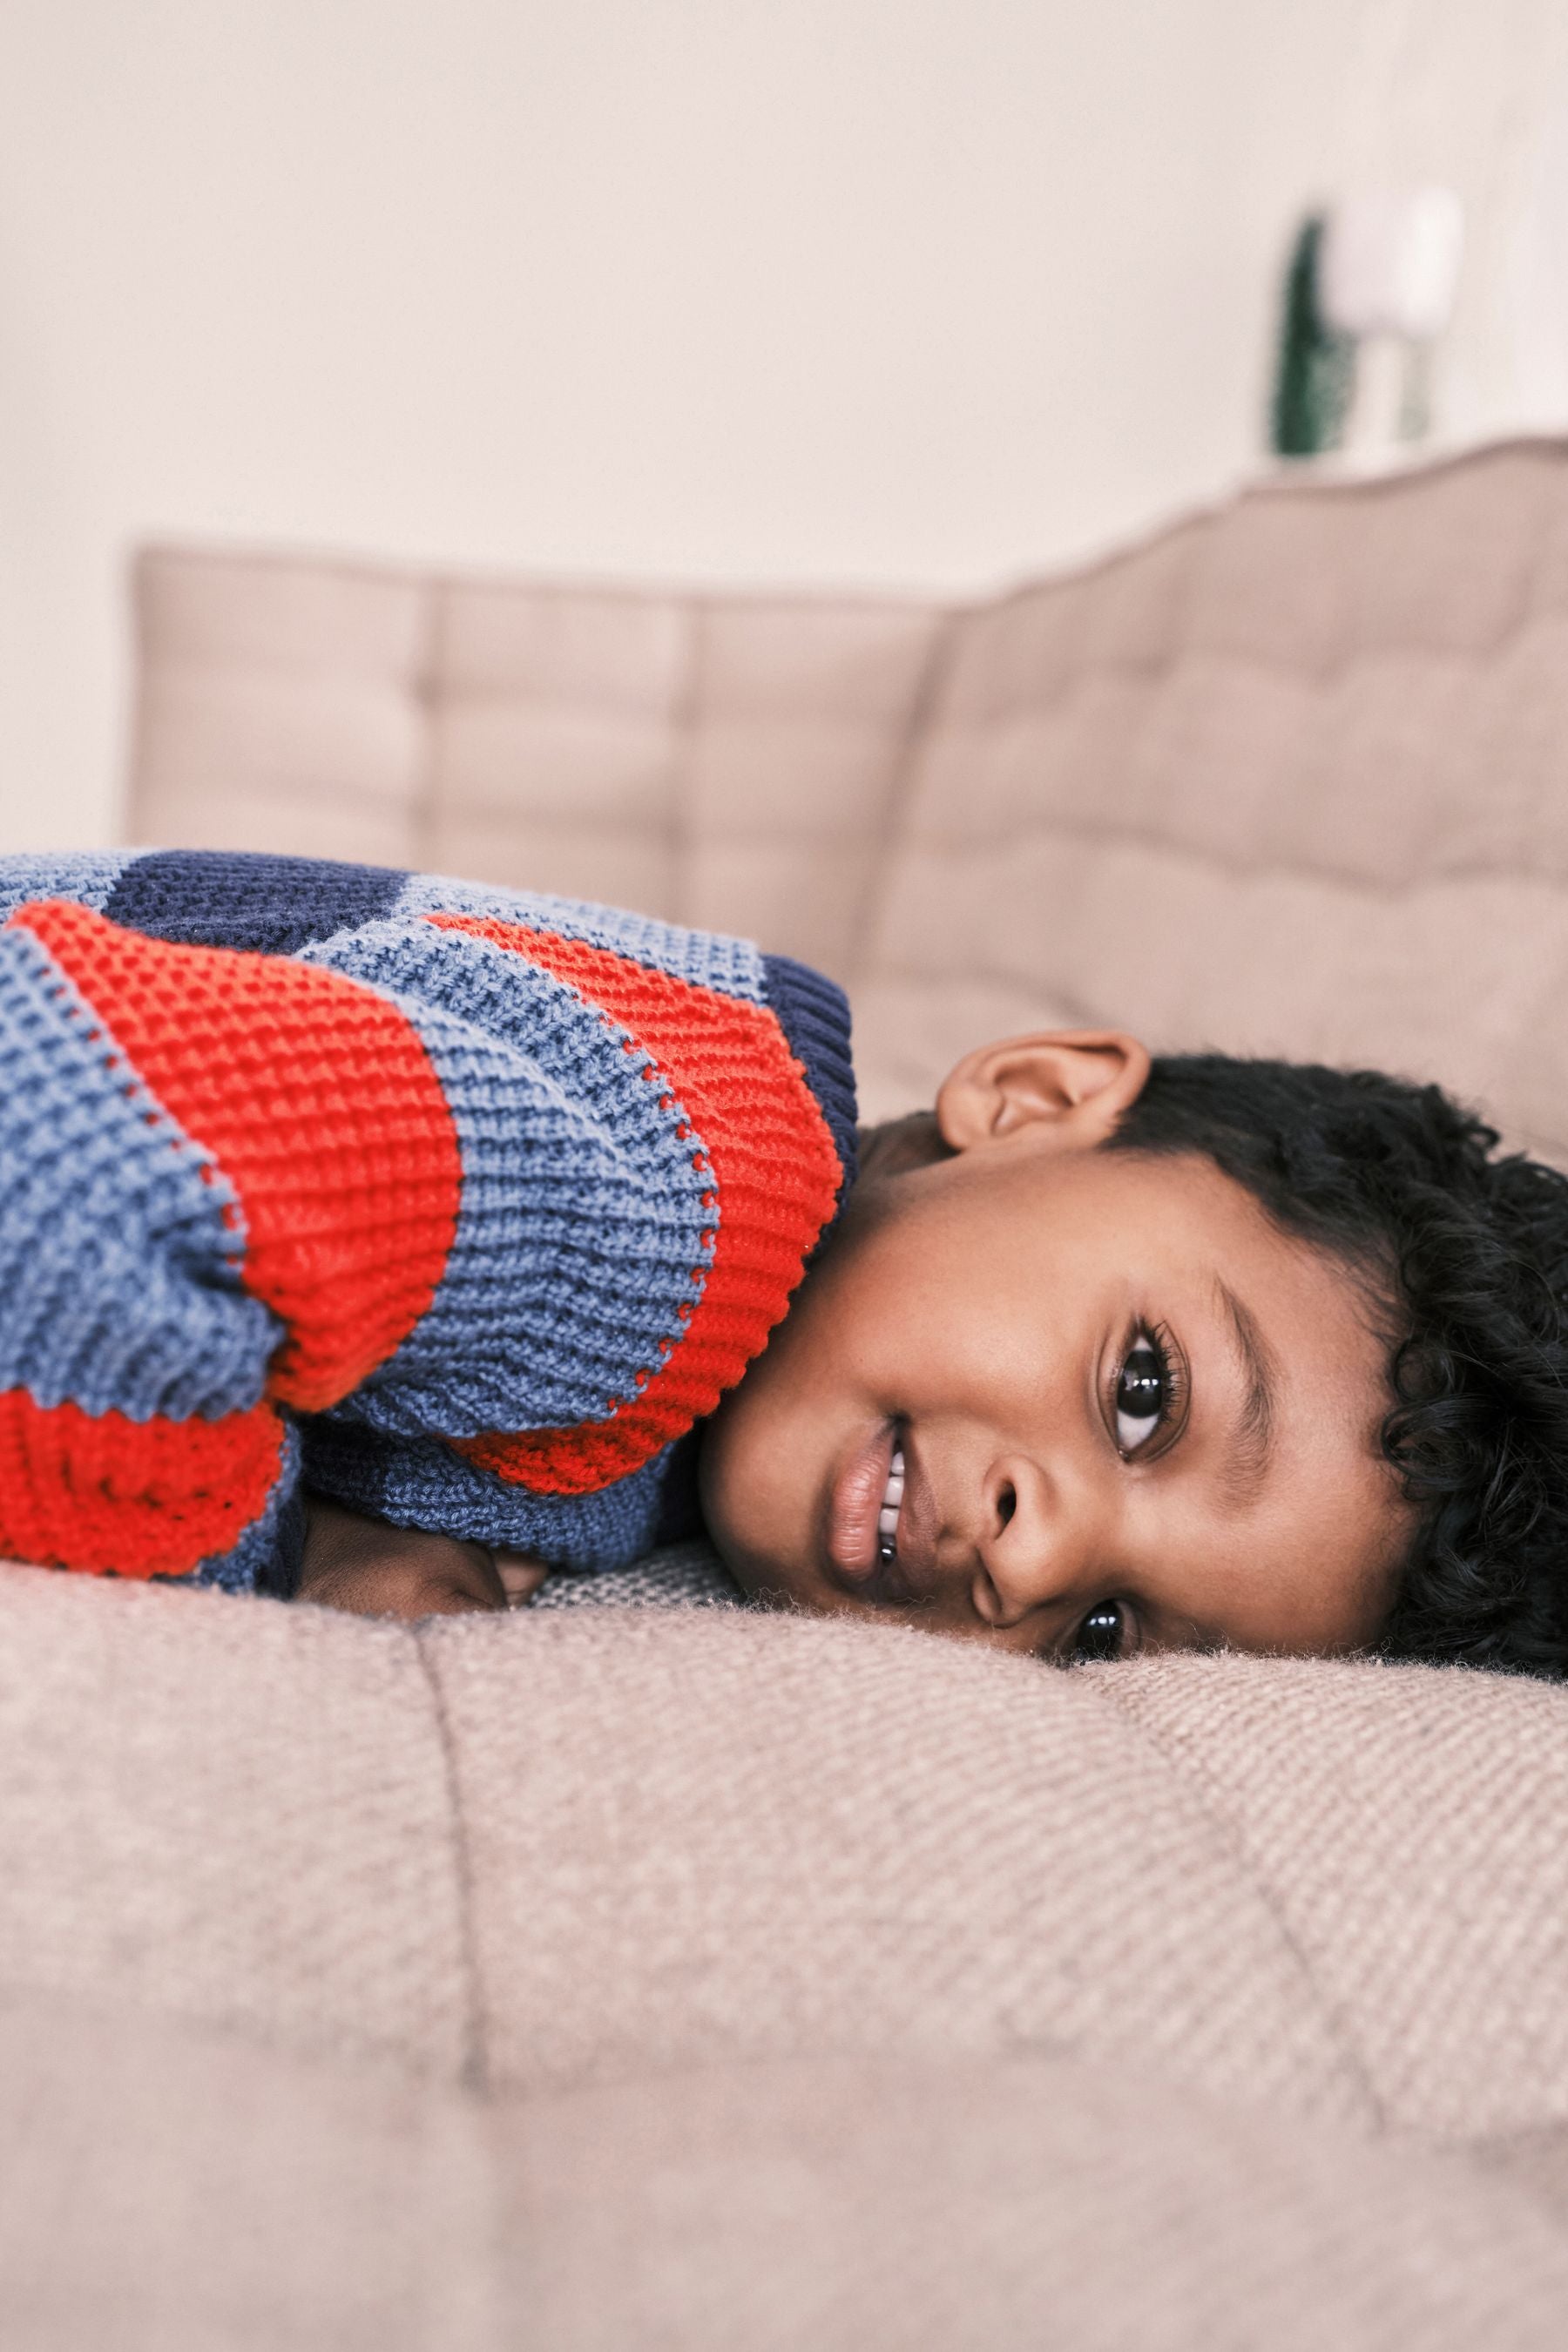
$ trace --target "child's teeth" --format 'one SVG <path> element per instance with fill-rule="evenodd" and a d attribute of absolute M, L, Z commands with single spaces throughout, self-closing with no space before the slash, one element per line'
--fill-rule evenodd
<path fill-rule="evenodd" d="M 894 1450 L 891 1465 L 879 1517 L 879 1535 L 889 1541 L 896 1536 L 904 1487 L 904 1465 L 901 1451 Z"/>

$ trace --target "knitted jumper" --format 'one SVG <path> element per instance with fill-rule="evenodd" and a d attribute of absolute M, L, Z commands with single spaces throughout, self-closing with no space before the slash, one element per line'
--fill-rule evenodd
<path fill-rule="evenodd" d="M 288 1591 L 298 1566 L 303 1483 L 390 1520 L 531 1552 L 557 1568 L 616 1566 L 647 1548 L 666 1512 L 673 1449 L 763 1346 L 852 1175 L 854 1098 L 844 997 L 819 975 L 745 944 L 579 903 L 380 869 L 279 857 L 163 853 L 0 859 L 0 1554 L 66 1567 Z"/>

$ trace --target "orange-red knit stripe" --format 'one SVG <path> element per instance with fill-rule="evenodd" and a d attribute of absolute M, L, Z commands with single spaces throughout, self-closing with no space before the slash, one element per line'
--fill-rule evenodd
<path fill-rule="evenodd" d="M 130 1577 L 187 1573 L 206 1557 L 229 1551 L 263 1510 L 280 1469 L 283 1428 L 276 1412 L 265 1404 L 215 1420 L 132 1422 L 114 1411 L 92 1417 L 69 1402 L 43 1408 L 23 1389 L 0 1391 L 0 1554 L 40 1563 Z"/>
<path fill-rule="evenodd" d="M 470 1461 L 532 1491 L 562 1495 L 596 1491 L 637 1467 L 715 1407 L 783 1316 L 809 1252 L 833 1212 L 842 1171 L 823 1116 L 772 1010 L 665 974 L 587 943 L 489 919 L 439 915 L 429 919 L 519 953 L 561 979 L 624 1029 L 654 1057 L 644 1076 L 682 1103 L 710 1154 L 715 1204 L 722 1201 L 714 1260 L 681 1340 L 664 1362 L 644 1367 L 634 1398 L 605 1400 L 606 1419 L 574 1429 L 484 1434 L 457 1448 Z"/>
<path fill-rule="evenodd" d="M 455 1232 L 461 1181 L 459 1149 L 441 1086 L 422 1042 L 399 1010 L 355 981 L 285 958 L 153 940 L 67 901 L 27 905 L 11 919 L 27 924 L 97 1011 L 139 1076 L 183 1128 L 212 1151 L 242 1202 L 247 1230 L 241 1279 L 284 1320 L 289 1336 L 270 1368 L 269 1392 L 300 1409 L 317 1410 L 345 1395 L 395 1349 L 432 1302 Z"/>

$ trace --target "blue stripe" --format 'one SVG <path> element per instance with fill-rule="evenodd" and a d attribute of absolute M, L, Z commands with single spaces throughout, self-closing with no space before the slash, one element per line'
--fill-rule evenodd
<path fill-rule="evenodd" d="M 0 930 L 0 1389 L 23 1386 L 42 1407 L 70 1400 L 91 1414 L 115 1408 L 132 1419 L 214 1417 L 256 1403 L 282 1325 L 239 1286 L 245 1230 L 235 1194 L 212 1160 L 142 1086 L 95 1013 L 29 929 Z"/>
<path fill-rule="evenodd" d="M 82 852 L 73 854 L 13 855 L 0 857 L 0 923 L 8 918 L 18 907 L 35 899 L 63 898 L 101 913 L 121 873 L 137 853 L 127 850 Z"/>
<path fill-rule="evenodd" d="M 542 893 L 521 892 L 438 877 L 412 875 L 404 886 L 396 912 L 408 915 L 462 914 L 545 929 L 605 950 L 647 968 L 746 1002 L 760 1003 L 763 995 L 763 958 L 751 941 L 689 929 L 627 911 Z"/>
<path fill-rule="evenodd" d="M 336 1412 L 388 1431 L 460 1437 L 489 1431 L 574 1426 L 605 1417 L 610 1398 L 629 1399 L 637 1371 L 654 1371 L 684 1333 L 679 1311 L 700 1295 L 692 1275 L 713 1259 L 700 1236 L 717 1228 L 720 1212 L 702 1204 L 714 1179 L 691 1166 L 702 1139 L 677 1133 L 686 1116 L 661 1084 L 642 1077 L 651 1057 L 565 985 L 515 953 L 419 919 L 378 924 L 314 949 L 304 958 L 372 985 L 400 1008 L 426 1045 L 449 1107 L 462 1155 L 462 1193 L 455 1241 L 433 1305 L 395 1353 Z"/>
<path fill-rule="evenodd" d="M 533 1554 L 552 1567 L 588 1569 L 623 1565 L 649 1549 L 661 1524 L 669 1447 L 634 1473 L 596 1493 L 568 1497 L 538 1496 L 473 1466 L 436 1439 L 404 1440 L 321 1418 L 303 1423 L 307 1484 L 361 1511 L 403 1526 L 417 1527 Z"/>

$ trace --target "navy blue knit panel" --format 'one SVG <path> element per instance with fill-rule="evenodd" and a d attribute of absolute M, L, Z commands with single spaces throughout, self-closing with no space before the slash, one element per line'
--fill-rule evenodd
<path fill-rule="evenodd" d="M 137 856 L 120 877 L 103 908 L 110 920 L 159 940 L 289 955 L 344 929 L 378 919 L 391 908 L 407 878 L 402 870 L 260 853 L 159 851 Z"/>
<path fill-rule="evenodd" d="M 766 1000 L 777 1017 L 793 1053 L 801 1063 L 826 1119 L 843 1170 L 840 1203 L 856 1174 L 858 1108 L 850 1047 L 850 1012 L 845 993 L 833 981 L 786 956 L 768 955 L 763 958 Z"/>

